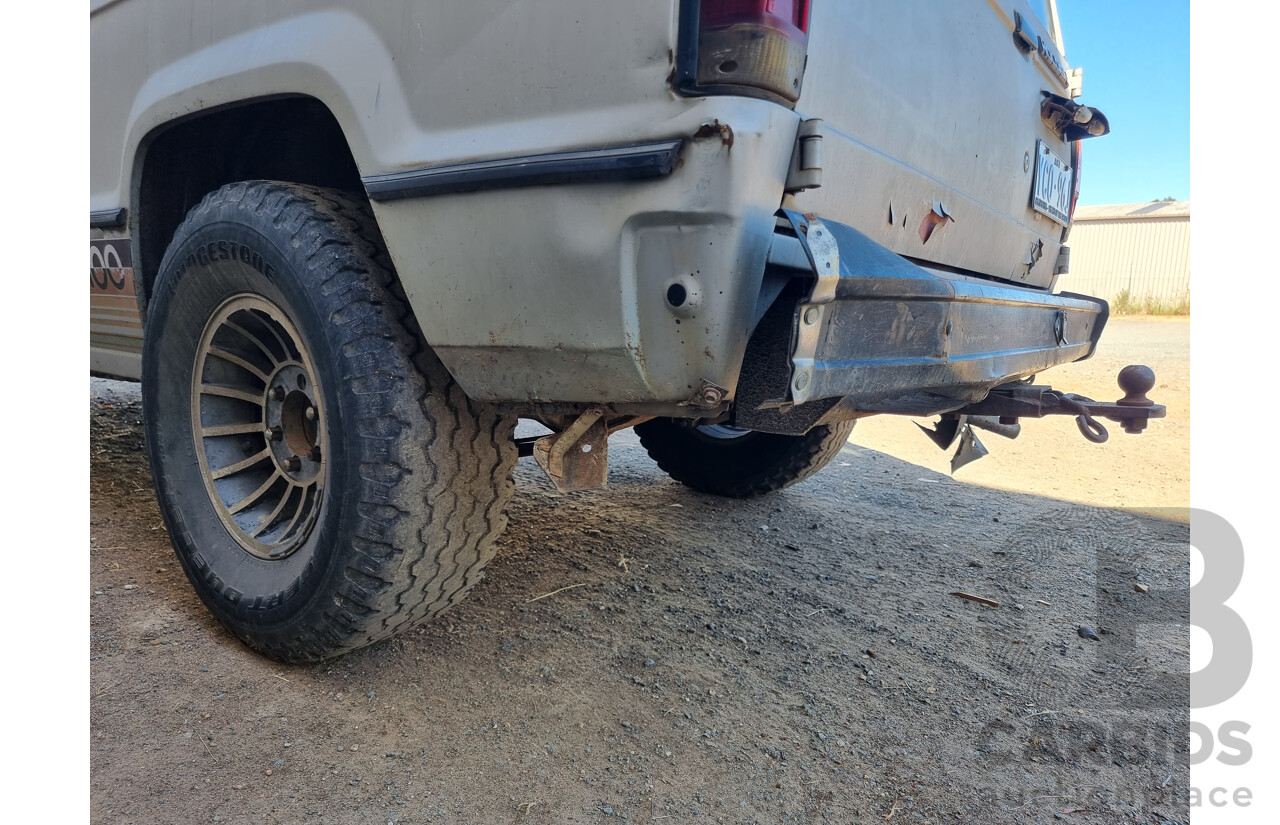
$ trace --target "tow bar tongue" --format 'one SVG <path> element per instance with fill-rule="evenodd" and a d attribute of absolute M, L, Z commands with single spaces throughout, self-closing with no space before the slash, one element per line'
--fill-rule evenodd
<path fill-rule="evenodd" d="M 1110 435 L 1098 418 L 1104 418 L 1120 423 L 1126 433 L 1137 434 L 1144 430 L 1149 419 L 1165 417 L 1165 406 L 1153 403 L 1146 395 L 1155 385 L 1155 373 L 1144 365 L 1131 365 L 1120 371 L 1117 381 L 1125 396 L 1113 403 L 1098 402 L 1080 395 L 1060 392 L 1048 386 L 1014 383 L 994 387 L 984 400 L 948 413 L 932 430 L 922 427 L 922 431 L 942 449 L 949 449 L 959 438 L 960 444 L 951 462 L 952 472 L 989 453 L 973 431 L 975 426 L 1009 438 L 1016 438 L 1020 431 L 1019 419 L 1023 417 L 1039 418 L 1049 415 L 1073 415 L 1083 436 L 1092 443 L 1105 443 Z"/>

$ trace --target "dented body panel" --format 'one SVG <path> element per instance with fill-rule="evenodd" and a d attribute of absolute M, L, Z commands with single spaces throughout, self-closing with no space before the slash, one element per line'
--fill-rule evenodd
<path fill-rule="evenodd" d="M 847 0 L 837 3 L 815 3 L 806 85 L 796 111 L 823 120 L 825 164 L 822 187 L 797 195 L 797 208 L 856 227 L 874 241 L 899 254 L 1040 288 L 1052 287 L 1063 226 L 1035 212 L 1030 201 L 1038 140 L 1044 140 L 1069 158 L 1070 148 L 1039 116 L 1044 91 L 1067 95 L 1067 82 L 1038 51 L 1018 48 L 1014 33 L 1019 24 L 1057 54 L 1047 30 L 1036 17 L 1028 0 L 952 3 L 913 0 L 885 3 L 872 0 Z"/>
<path fill-rule="evenodd" d="M 792 111 L 761 101 L 723 97 L 708 100 L 658 127 L 687 134 L 679 166 L 669 176 L 648 181 L 483 191 L 379 203 L 375 207 L 410 300 L 437 354 L 472 397 L 491 401 L 680 402 L 692 396 L 702 379 L 723 387 L 735 386 L 763 273 L 797 121 Z M 718 132 L 695 138 L 703 120 L 735 123 L 732 146 Z M 685 292 L 681 306 L 671 307 L 666 294 L 675 284 Z"/>

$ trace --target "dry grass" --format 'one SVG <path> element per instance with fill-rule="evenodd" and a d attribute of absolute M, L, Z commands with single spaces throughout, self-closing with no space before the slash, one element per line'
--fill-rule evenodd
<path fill-rule="evenodd" d="M 1190 316 L 1190 295 L 1185 295 L 1175 300 L 1170 300 L 1149 296 L 1141 298 L 1134 297 L 1129 290 L 1125 288 L 1109 303 L 1112 315 L 1182 316 Z"/>

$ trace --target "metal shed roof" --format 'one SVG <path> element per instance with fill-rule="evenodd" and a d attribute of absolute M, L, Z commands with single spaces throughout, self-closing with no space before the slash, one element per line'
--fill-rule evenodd
<path fill-rule="evenodd" d="M 1079 205 L 1074 214 L 1074 221 L 1159 218 L 1190 218 L 1190 201 L 1160 201 L 1147 203 L 1088 206 Z"/>

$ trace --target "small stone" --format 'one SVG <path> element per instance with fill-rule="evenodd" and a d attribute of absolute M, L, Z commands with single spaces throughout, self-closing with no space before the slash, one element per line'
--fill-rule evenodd
<path fill-rule="evenodd" d="M 651 659 L 646 659 L 644 663 L 644 667 L 649 668 L 647 667 L 652 667 L 656 664 L 655 660 L 650 658 Z"/>
<path fill-rule="evenodd" d="M 1096 631 L 1092 628 L 1087 626 L 1080 626 L 1077 631 L 1078 635 L 1082 638 L 1088 639 L 1096 641 L 1101 641 L 1100 637 Z"/>
<path fill-rule="evenodd" d="M 265 774 L 267 776 L 271 776 L 273 773 L 272 769 L 267 768 L 269 769 L 266 769 Z"/>
<path fill-rule="evenodd" d="M 136 589 L 136 586 L 132 584 L 128 584 L 124 586 L 125 591 L 126 590 L 132 590 Z"/>
<path fill-rule="evenodd" d="M 358 745 L 354 745 L 351 747 L 351 751 L 355 752 L 358 751 Z"/>
<path fill-rule="evenodd" d="M 100 596 L 104 594 L 104 591 L 100 590 L 95 590 L 94 593 L 95 596 Z"/>
<path fill-rule="evenodd" d="M 337 751 L 340 752 L 344 751 L 344 746 L 340 745 L 338 746 L 337 747 Z"/>
<path fill-rule="evenodd" d="M 1140 583 L 1136 583 L 1133 585 L 1135 592 L 1140 593 L 1149 593 L 1149 586 Z"/>
<path fill-rule="evenodd" d="M 284 748 L 290 748 L 293 744 L 289 742 L 286 742 L 282 744 Z"/>

